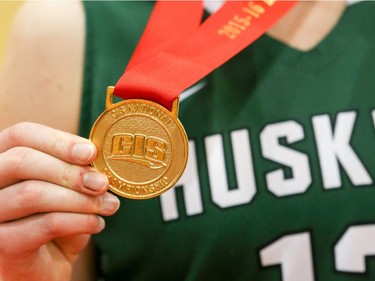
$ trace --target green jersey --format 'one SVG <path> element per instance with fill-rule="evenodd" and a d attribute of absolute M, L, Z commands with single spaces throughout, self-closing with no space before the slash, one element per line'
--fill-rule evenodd
<path fill-rule="evenodd" d="M 189 137 L 189 158 L 186 171 L 176 186 L 158 198 L 142 201 L 123 199 L 121 207 L 117 214 L 107 219 L 107 228 L 95 238 L 98 247 L 100 272 L 104 280 L 171 281 L 181 280 L 342 281 L 375 280 L 375 189 L 375 45 L 375 2 L 363 2 L 349 7 L 329 35 L 310 51 L 299 51 L 265 35 L 218 69 L 182 94 L 179 115 Z M 87 31 L 84 96 L 82 104 L 81 133 L 86 136 L 98 115 L 104 110 L 106 87 L 116 83 L 137 44 L 152 8 L 152 2 L 85 2 Z"/>

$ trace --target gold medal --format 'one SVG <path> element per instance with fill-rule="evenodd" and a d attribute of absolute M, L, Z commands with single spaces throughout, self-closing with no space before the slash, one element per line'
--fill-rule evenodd
<path fill-rule="evenodd" d="M 110 190 L 123 197 L 134 199 L 147 199 L 160 195 L 175 185 L 185 169 L 188 156 L 188 141 L 185 131 L 178 118 L 178 99 L 174 100 L 172 112 L 158 104 L 147 100 L 135 99 L 126 100 L 113 104 L 113 87 L 108 87 L 106 103 L 106 109 L 97 119 L 90 133 L 90 139 L 97 147 L 98 153 L 93 165 L 99 171 L 107 175 L 110 185 Z"/>

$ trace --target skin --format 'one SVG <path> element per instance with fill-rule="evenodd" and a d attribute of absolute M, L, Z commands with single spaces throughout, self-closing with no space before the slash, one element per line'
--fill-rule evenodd
<path fill-rule="evenodd" d="M 80 2 L 41 2 L 26 2 L 16 17 L 5 60 L 0 76 L 0 172 L 0 280 L 37 280 L 41 281 L 70 280 L 94 280 L 93 255 L 92 247 L 88 247 L 90 236 L 103 230 L 105 221 L 100 217 L 114 214 L 119 207 L 119 200 L 108 192 L 108 179 L 88 166 L 96 156 L 96 148 L 91 142 L 76 135 L 78 131 L 82 85 L 85 27 L 84 12 Z M 291 12 L 268 31 L 269 35 L 303 52 L 315 47 L 330 31 L 338 21 L 345 8 L 345 2 L 301 2 Z"/>
<path fill-rule="evenodd" d="M 106 192 L 109 180 L 88 166 L 96 156 L 96 148 L 87 140 L 75 135 L 78 129 L 84 41 L 84 14 L 80 2 L 61 2 L 57 3 L 37 2 L 27 2 L 21 9 L 15 21 L 2 73 L 0 77 L 0 131 L 0 198 L 0 280 L 69 280 L 72 269 L 72 264 L 88 243 L 91 234 L 100 232 L 104 227 L 104 221 L 98 217 L 112 215 L 119 207 L 118 198 Z M 81 280 L 93 280 L 90 270 L 81 270 L 80 274 Z M 82 259 L 84 266 L 88 259 Z M 26 121 L 34 123 L 19 123 Z"/>

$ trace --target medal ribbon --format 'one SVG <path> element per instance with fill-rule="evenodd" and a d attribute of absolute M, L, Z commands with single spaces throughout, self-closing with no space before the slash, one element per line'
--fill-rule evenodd
<path fill-rule="evenodd" d="M 296 1 L 277 1 L 273 0 L 253 1 L 227 1 L 220 9 L 201 24 L 203 9 L 203 1 L 176 1 L 172 2 L 160 0 L 156 3 L 143 35 L 124 73 L 115 86 L 114 95 L 124 99 L 144 99 L 159 103 L 171 111 L 173 102 L 181 92 L 195 83 L 245 48 L 263 34 L 287 12 L 295 5 Z"/>

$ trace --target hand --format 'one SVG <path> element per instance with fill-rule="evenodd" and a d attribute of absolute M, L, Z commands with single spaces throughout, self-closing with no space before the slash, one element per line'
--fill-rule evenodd
<path fill-rule="evenodd" d="M 88 242 L 90 235 L 101 231 L 104 227 L 104 221 L 99 215 L 105 216 L 112 215 L 119 208 L 119 200 L 114 196 L 106 192 L 108 187 L 108 180 L 105 175 L 98 173 L 95 169 L 88 166 L 96 157 L 96 147 L 86 139 L 44 126 L 30 123 L 20 123 L 0 132 L 0 280 L 7 281 L 35 280 L 42 281 L 69 280 L 73 261 L 77 258 Z"/>

